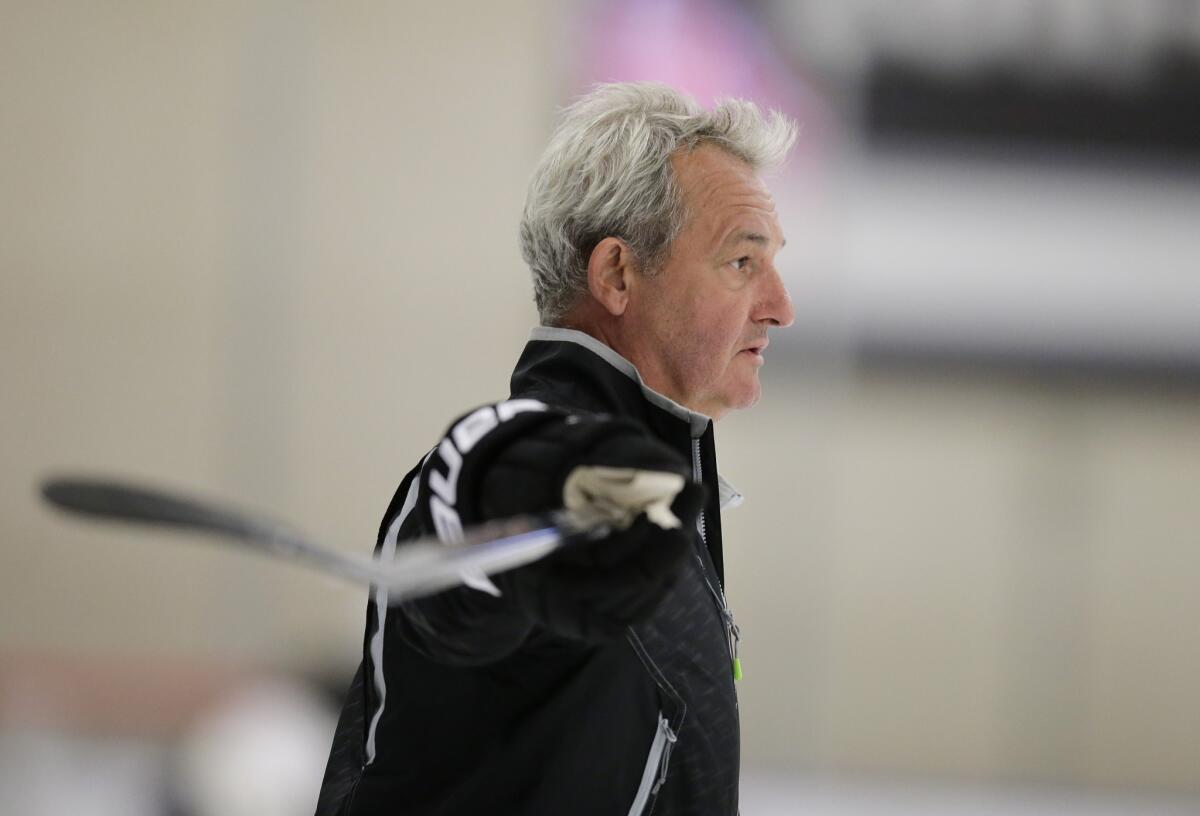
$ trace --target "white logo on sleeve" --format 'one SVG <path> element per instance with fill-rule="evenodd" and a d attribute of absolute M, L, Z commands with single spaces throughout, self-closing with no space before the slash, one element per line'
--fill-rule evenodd
<path fill-rule="evenodd" d="M 456 424 L 435 449 L 444 467 L 444 472 L 436 467 L 434 462 L 430 463 L 429 485 L 434 495 L 430 499 L 431 516 L 438 538 L 448 544 L 460 543 L 463 538 L 463 527 L 456 505 L 458 494 L 458 480 L 462 472 L 463 459 L 484 437 L 502 424 L 522 413 L 547 410 L 547 406 L 540 401 L 529 399 L 514 399 L 492 406 L 484 406 L 470 413 Z M 468 586 L 485 591 L 496 590 L 485 577 L 487 588 L 477 581 L 468 582 Z"/>

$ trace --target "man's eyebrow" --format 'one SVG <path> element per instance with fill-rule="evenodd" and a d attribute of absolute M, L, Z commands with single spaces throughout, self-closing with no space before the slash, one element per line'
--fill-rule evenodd
<path fill-rule="evenodd" d="M 760 233 L 747 230 L 738 230 L 730 234 L 726 240 L 725 244 L 730 246 L 739 244 L 745 242 L 749 242 L 761 246 L 767 246 L 770 242 L 767 236 Z M 786 245 L 786 239 L 781 239 L 780 249 Z"/>

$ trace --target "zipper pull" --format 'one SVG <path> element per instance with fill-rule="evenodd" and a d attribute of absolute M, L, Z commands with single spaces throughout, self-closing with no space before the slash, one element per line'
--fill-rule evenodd
<path fill-rule="evenodd" d="M 667 741 L 664 747 L 660 760 L 657 775 L 657 779 L 650 792 L 651 796 L 657 795 L 658 791 L 666 780 L 668 766 L 672 749 L 677 740 L 677 736 L 664 719 L 661 723 L 661 727 Z"/>
<path fill-rule="evenodd" d="M 732 643 L 732 663 L 733 677 L 735 681 L 740 681 L 743 677 L 741 662 L 738 656 L 738 648 L 740 640 L 740 630 L 738 626 L 732 622 L 732 616 L 730 616 L 730 632 Z"/>

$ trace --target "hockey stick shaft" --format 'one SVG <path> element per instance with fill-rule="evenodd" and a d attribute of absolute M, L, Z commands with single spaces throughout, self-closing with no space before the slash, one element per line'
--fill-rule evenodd
<path fill-rule="evenodd" d="M 43 499 L 60 510 L 96 519 L 167 527 L 210 534 L 282 560 L 298 562 L 353 582 L 387 588 L 391 604 L 426 595 L 543 558 L 572 537 L 600 534 L 600 530 L 577 529 L 563 513 L 552 517 L 527 516 L 481 525 L 466 532 L 461 543 L 447 545 L 434 538 L 405 542 L 390 561 L 357 556 L 314 543 L 287 526 L 254 514 L 180 494 L 109 479 L 66 477 L 47 480 L 40 486 Z"/>

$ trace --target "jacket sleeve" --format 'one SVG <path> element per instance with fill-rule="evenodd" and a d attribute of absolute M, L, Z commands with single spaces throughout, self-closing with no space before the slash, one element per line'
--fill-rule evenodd
<path fill-rule="evenodd" d="M 594 415 L 571 414 L 528 398 L 482 406 L 455 421 L 424 461 L 410 489 L 415 500 L 406 518 L 395 501 L 380 533 L 384 543 L 391 523 L 395 546 L 404 547 L 403 538 L 434 534 L 448 544 L 461 540 L 464 529 L 485 521 L 518 514 L 545 512 L 561 507 L 561 484 L 589 429 L 613 426 L 613 422 Z M 494 577 L 500 595 L 465 586 L 397 604 L 387 619 L 405 641 L 431 660 L 454 665 L 478 665 L 498 660 L 521 646 L 535 625 L 509 594 L 504 575 Z"/>
<path fill-rule="evenodd" d="M 461 540 L 465 529 L 482 522 L 520 514 L 547 512 L 561 507 L 563 481 L 578 462 L 596 460 L 612 440 L 623 435 L 646 436 L 646 430 L 632 421 L 601 414 L 572 413 L 529 399 L 517 399 L 478 408 L 457 420 L 428 455 L 413 483 L 415 525 L 404 524 L 415 534 L 432 534 L 448 544 Z M 466 585 L 396 605 L 400 614 L 388 616 L 408 643 L 432 660 L 459 665 L 476 665 L 496 661 L 517 649 L 531 633 L 535 625 L 523 604 L 516 603 L 513 574 L 532 565 L 492 577 L 498 595 Z"/>

